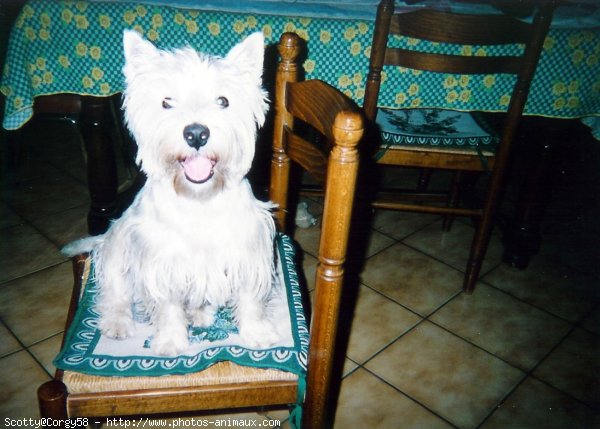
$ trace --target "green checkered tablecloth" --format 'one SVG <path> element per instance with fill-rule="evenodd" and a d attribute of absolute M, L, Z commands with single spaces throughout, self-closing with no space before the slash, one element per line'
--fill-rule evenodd
<path fill-rule="evenodd" d="M 133 27 L 162 48 L 176 47 L 188 44 L 207 53 L 223 55 L 237 42 L 252 32 L 263 31 L 267 44 L 275 44 L 283 31 L 294 31 L 307 41 L 307 58 L 304 64 L 307 78 L 319 78 L 337 87 L 361 104 L 366 81 L 366 73 L 374 22 L 369 20 L 314 18 L 299 18 L 262 14 L 242 14 L 182 9 L 166 6 L 120 2 L 54 1 L 32 0 L 25 5 L 12 30 L 0 88 L 6 99 L 3 127 L 7 129 L 19 129 L 32 115 L 33 98 L 37 96 L 60 93 L 105 96 L 121 92 L 123 88 L 122 67 L 122 31 Z M 586 118 L 600 137 L 600 31 L 596 28 L 581 29 L 561 27 L 550 29 L 526 108 L 526 114 L 565 118 Z M 380 106 L 393 108 L 412 107 L 439 107 L 460 110 L 501 111 L 506 109 L 512 79 L 505 75 L 468 76 L 418 72 L 390 66 L 384 70 Z M 470 55 L 493 55 L 498 52 L 485 47 L 430 44 L 429 48 L 436 50 L 451 50 Z M 408 38 L 396 38 L 390 43 L 400 46 L 413 47 L 418 41 Z M 509 45 L 506 50 L 520 49 Z"/>

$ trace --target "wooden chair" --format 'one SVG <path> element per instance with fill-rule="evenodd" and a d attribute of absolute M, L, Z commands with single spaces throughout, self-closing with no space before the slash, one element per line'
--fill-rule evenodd
<path fill-rule="evenodd" d="M 420 184 L 415 192 L 407 195 L 380 193 L 373 203 L 375 208 L 476 217 L 478 220 L 464 279 L 463 290 L 469 294 L 474 290 L 489 241 L 507 164 L 518 123 L 527 99 L 529 89 L 550 23 L 554 6 L 552 1 L 541 2 L 531 24 L 507 15 L 477 15 L 459 14 L 423 9 L 408 13 L 394 13 L 394 0 L 382 0 L 378 8 L 363 107 L 367 121 L 380 127 L 373 152 L 378 151 L 376 161 L 380 164 L 423 169 Z M 507 73 L 516 76 L 501 135 L 497 137 L 472 114 L 431 109 L 393 110 L 377 108 L 383 66 L 398 66 L 412 69 L 463 75 Z M 456 175 L 446 206 L 436 205 L 426 198 L 437 196 L 424 193 L 431 168 L 455 171 L 487 172 L 489 179 L 481 207 L 456 207 L 461 174 Z M 388 40 L 395 36 L 402 36 L 430 42 L 464 45 L 489 45 L 522 44 L 524 48 L 521 55 L 509 56 L 473 56 L 451 55 L 419 51 L 420 43 L 409 49 L 390 47 Z M 459 133 L 461 124 L 465 124 L 470 130 L 463 130 L 461 145 L 447 135 L 431 131 L 430 120 L 437 120 L 436 125 L 445 125 L 444 120 L 456 122 Z M 408 126 L 410 115 L 418 115 L 422 124 Z M 439 144 L 445 137 L 449 145 Z M 410 135 L 406 131 L 414 126 Z M 429 125 L 429 129 L 424 129 L 423 124 Z"/>
<path fill-rule="evenodd" d="M 306 156 L 313 156 L 326 161 L 326 188 L 316 285 L 311 324 L 306 393 L 303 410 L 303 428 L 323 428 L 326 421 L 328 391 L 332 375 L 332 360 L 344 273 L 343 263 L 345 258 L 358 164 L 357 144 L 363 133 L 362 120 L 357 107 L 344 95 L 321 81 L 296 82 L 297 71 L 294 61 L 299 52 L 298 36 L 285 33 L 278 44 L 282 59 L 277 72 L 275 103 L 276 110 L 271 171 L 270 198 L 281 207 L 276 213 L 277 223 L 281 229 L 285 226 L 290 194 L 288 190 L 290 165 L 293 160 L 305 165 Z M 298 384 L 296 375 L 278 371 L 238 366 L 229 362 L 222 362 L 203 371 L 183 376 L 143 377 L 98 377 L 58 370 L 54 379 L 40 386 L 38 394 L 41 416 L 55 419 L 129 416 L 248 407 L 277 406 L 296 403 Z M 330 142 L 325 154 L 294 135 L 294 118 L 313 126 Z M 73 259 L 75 283 L 66 326 L 71 324 L 79 301 L 82 275 L 86 254 Z"/>

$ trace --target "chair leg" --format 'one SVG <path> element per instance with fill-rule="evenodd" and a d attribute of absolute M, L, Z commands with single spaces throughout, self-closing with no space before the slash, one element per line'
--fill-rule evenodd
<path fill-rule="evenodd" d="M 461 171 L 455 171 L 453 179 L 452 186 L 447 206 L 451 208 L 456 207 L 458 202 L 462 180 L 463 175 Z M 454 219 L 454 215 L 445 215 L 443 221 L 442 230 L 446 232 L 450 230 Z"/>
<path fill-rule="evenodd" d="M 492 200 L 484 210 L 483 215 L 476 229 L 474 238 L 472 244 L 463 285 L 463 291 L 470 295 L 474 290 L 477 282 L 490 240 L 493 225 L 495 202 L 497 196 L 491 196 Z"/>
<path fill-rule="evenodd" d="M 64 422 L 67 417 L 66 401 L 67 399 L 67 387 L 60 381 L 54 379 L 43 384 L 39 387 L 37 392 L 40 412 L 40 416 L 51 418 L 53 422 L 59 421 Z"/>

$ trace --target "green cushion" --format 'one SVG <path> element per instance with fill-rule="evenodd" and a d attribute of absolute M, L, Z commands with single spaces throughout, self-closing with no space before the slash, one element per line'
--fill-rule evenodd
<path fill-rule="evenodd" d="M 105 337 L 97 328 L 99 314 L 93 309 L 99 292 L 93 276 L 93 263 L 74 321 L 69 329 L 64 347 L 54 361 L 56 368 L 102 376 L 155 376 L 190 373 L 204 369 L 220 361 L 231 361 L 241 365 L 263 368 L 273 368 L 297 374 L 302 382 L 306 371 L 309 335 L 295 262 L 294 246 L 290 237 L 280 234 L 276 239 L 279 281 L 284 283 L 286 292 L 273 304 L 278 306 L 278 324 L 285 327 L 281 341 L 274 347 L 263 350 L 257 350 L 246 347 L 237 334 L 237 328 L 231 317 L 231 309 L 224 308 L 219 311 L 217 321 L 209 328 L 197 328 L 190 326 L 188 331 L 190 343 L 189 349 L 179 357 L 153 356 L 150 347 L 152 328 L 145 320 L 136 320 L 136 332 L 134 336 L 125 340 L 116 340 Z"/>
<path fill-rule="evenodd" d="M 488 149 L 492 149 L 499 141 L 498 137 L 487 129 L 480 118 L 476 118 L 473 113 L 438 109 L 379 109 L 375 120 L 380 128 L 383 146 L 388 147 L 396 145 L 406 145 L 452 147 L 479 147 L 484 146 Z"/>

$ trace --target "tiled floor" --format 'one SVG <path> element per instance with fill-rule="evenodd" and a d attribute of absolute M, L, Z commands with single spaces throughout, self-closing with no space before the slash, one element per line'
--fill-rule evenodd
<path fill-rule="evenodd" d="M 346 311 L 353 314 L 336 419 L 334 428 L 532 428 L 600 428 L 600 314 L 598 289 L 600 285 L 598 209 L 581 208 L 569 216 L 583 197 L 568 190 L 555 199 L 559 200 L 569 193 L 575 201 L 564 202 L 561 209 L 551 209 L 545 224 L 545 244 L 526 271 L 517 271 L 500 263 L 501 248 L 500 233 L 494 235 L 476 292 L 470 297 L 460 292 L 464 263 L 473 228 L 465 221 L 456 221 L 451 232 L 441 233 L 440 220 L 433 216 L 380 212 L 375 215 L 355 308 L 349 305 Z M 0 209 L 0 369 L 5 383 L 0 395 L 0 417 L 37 417 L 36 388 L 53 373 L 52 358 L 58 351 L 71 284 L 71 264 L 58 250 L 63 244 L 86 233 L 87 198 L 83 158 L 76 135 L 67 127 L 45 124 L 26 133 L 19 168 L 11 176 L 3 169 Z M 315 271 L 318 228 L 299 230 L 295 237 L 305 251 L 304 268 L 310 281 Z M 319 214 L 319 203 L 312 200 L 310 210 Z M 285 418 L 284 412 L 269 413 L 271 418 Z"/>

